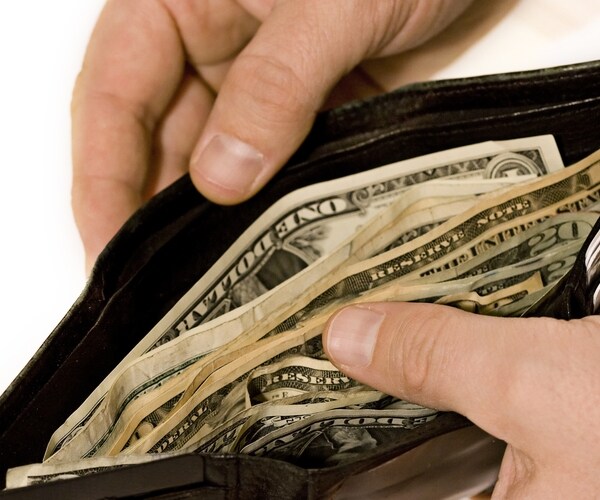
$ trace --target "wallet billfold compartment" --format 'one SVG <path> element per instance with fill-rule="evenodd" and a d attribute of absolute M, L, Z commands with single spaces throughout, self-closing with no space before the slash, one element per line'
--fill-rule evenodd
<path fill-rule="evenodd" d="M 225 207 L 210 203 L 196 191 L 187 175 L 152 199 L 128 221 L 101 254 L 81 296 L 0 399 L 0 476 L 3 482 L 7 468 L 41 461 L 50 436 L 118 363 L 264 211 L 284 195 L 300 187 L 345 176 L 404 159 L 484 141 L 553 134 L 566 164 L 575 163 L 600 147 L 600 129 L 597 124 L 600 108 L 600 62 L 590 63 L 518 73 L 415 84 L 381 96 L 349 104 L 320 114 L 309 136 L 291 160 L 257 196 L 239 206 Z M 471 426 L 467 419 L 452 413 L 445 413 L 410 432 L 402 442 L 390 443 L 349 463 L 319 469 L 265 458 L 237 455 L 199 455 L 178 457 L 77 479 L 0 493 L 8 498 L 49 498 L 50 493 L 58 498 L 101 497 L 156 496 L 179 493 L 207 498 L 317 498 L 332 494 L 355 475 L 364 474 L 440 436 Z M 585 279 L 584 246 L 574 268 L 531 314 L 569 319 L 593 313 L 593 307 Z M 173 478 L 183 471 L 181 482 Z"/>

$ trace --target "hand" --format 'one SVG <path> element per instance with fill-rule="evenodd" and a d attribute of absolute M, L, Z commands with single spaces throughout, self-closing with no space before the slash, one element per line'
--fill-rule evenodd
<path fill-rule="evenodd" d="M 494 497 L 537 498 L 593 498 L 600 492 L 600 428 L 600 317 L 592 317 L 567 322 L 546 318 L 497 318 L 475 315 L 440 305 L 396 303 L 376 303 L 344 308 L 330 319 L 324 335 L 324 345 L 331 360 L 346 374 L 382 391 L 425 406 L 460 413 L 484 430 L 508 443 L 494 493 Z"/>
<path fill-rule="evenodd" d="M 440 31 L 464 10 L 471 0 L 381 0 L 375 3 L 358 0 L 108 0 L 95 29 L 74 92 L 72 108 L 73 128 L 73 178 L 72 201 L 75 217 L 85 248 L 88 270 L 107 241 L 142 202 L 190 169 L 193 182 L 208 199 L 225 204 L 239 203 L 255 194 L 277 171 L 304 139 L 318 110 L 327 102 L 337 102 L 384 90 L 364 72 L 352 70 L 364 59 L 389 56 L 416 46 Z"/>

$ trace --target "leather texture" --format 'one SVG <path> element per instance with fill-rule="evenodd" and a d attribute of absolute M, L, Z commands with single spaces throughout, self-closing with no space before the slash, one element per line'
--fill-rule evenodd
<path fill-rule="evenodd" d="M 264 210 L 288 192 L 313 183 L 333 179 L 411 157 L 488 140 L 501 140 L 543 134 L 554 134 L 566 164 L 577 161 L 600 147 L 600 128 L 596 125 L 600 109 L 600 62 L 537 71 L 416 84 L 376 98 L 358 102 L 321 114 L 304 144 L 272 182 L 254 198 L 236 208 L 213 205 L 197 193 L 187 175 L 148 202 L 123 227 L 100 256 L 83 293 L 22 372 L 0 398 L 0 482 L 9 467 L 40 461 L 51 434 L 129 351 Z M 405 442 L 393 443 L 352 463 L 319 470 L 257 457 L 216 455 L 181 457 L 178 462 L 180 470 L 203 471 L 186 482 L 168 486 L 169 460 L 70 481 L 0 493 L 1 498 L 150 498 L 318 498 L 330 496 L 349 476 L 374 467 L 441 434 L 471 425 L 465 418 L 448 413 L 410 433 Z M 531 314 L 571 318 L 590 314 L 588 291 L 581 280 L 581 259 L 562 282 L 559 296 L 549 295 Z M 126 489 L 137 483 L 154 486 L 143 492 Z M 163 489 L 143 477 L 165 477 Z"/>
<path fill-rule="evenodd" d="M 526 316 L 543 316 L 566 320 L 581 318 L 594 314 L 593 294 L 598 284 L 598 279 L 588 281 L 588 272 L 585 262 L 586 251 L 594 238 L 600 230 L 600 218 L 596 223 L 581 249 L 572 268 L 549 293 L 527 311 Z"/>

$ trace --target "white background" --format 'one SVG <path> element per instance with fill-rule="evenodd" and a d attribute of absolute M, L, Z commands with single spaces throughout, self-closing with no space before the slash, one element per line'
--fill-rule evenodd
<path fill-rule="evenodd" d="M 69 108 L 71 88 L 80 66 L 87 40 L 103 2 L 99 0 L 0 0 L 0 221 L 2 234 L 0 245 L 0 392 L 8 385 L 66 312 L 83 287 L 85 281 L 83 252 L 71 214 L 70 201 L 70 126 Z"/>
<path fill-rule="evenodd" d="M 97 0 L 3 0 L 0 4 L 0 219 L 2 235 L 0 246 L 0 391 L 4 390 L 66 312 L 85 283 L 83 254 L 70 211 L 70 134 L 69 107 L 71 87 L 80 66 L 86 43 L 103 1 Z M 600 0 L 475 0 L 480 4 L 445 35 L 407 56 L 403 63 L 400 82 L 527 69 L 600 58 Z"/>

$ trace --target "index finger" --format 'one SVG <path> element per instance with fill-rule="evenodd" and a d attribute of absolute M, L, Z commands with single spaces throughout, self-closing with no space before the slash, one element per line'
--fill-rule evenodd
<path fill-rule="evenodd" d="M 160 2 L 127 0 L 108 2 L 102 12 L 92 35 L 80 74 L 75 85 L 72 106 L 73 181 L 72 190 L 72 204 L 76 222 L 83 241 L 89 265 L 120 226 L 140 204 L 149 164 L 150 143 L 155 125 L 176 91 L 184 69 L 184 53 L 174 21 Z"/>

